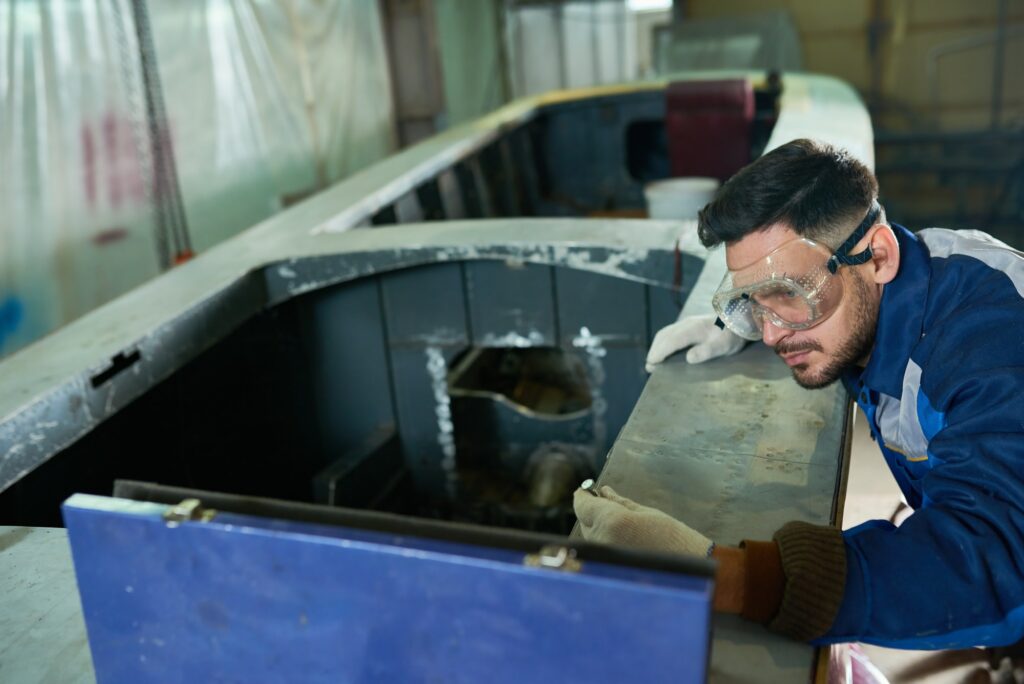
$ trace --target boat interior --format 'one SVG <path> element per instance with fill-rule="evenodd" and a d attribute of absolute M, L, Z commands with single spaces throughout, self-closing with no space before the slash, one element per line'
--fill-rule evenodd
<path fill-rule="evenodd" d="M 660 273 L 646 282 L 616 274 L 583 271 L 566 262 L 527 263 L 516 258 L 477 260 L 437 252 L 436 259 L 401 268 L 364 268 L 372 273 L 234 311 L 237 326 L 204 342 L 205 347 L 164 377 L 135 390 L 137 397 L 57 450 L 0 494 L 0 515 L 9 525 L 60 526 L 59 503 L 75 492 L 109 494 L 120 479 L 565 534 L 573 525 L 571 493 L 582 479 L 598 476 L 611 445 L 626 422 L 647 380 L 643 360 L 655 331 L 676 319 L 701 268 L 701 260 L 678 249 L 669 259 L 652 252 L 633 259 Z M 438 163 L 425 179 L 381 202 L 354 230 L 388 231 L 395 225 L 479 219 L 491 221 L 492 242 L 515 238 L 521 218 L 637 219 L 646 217 L 644 184 L 678 175 L 726 178 L 762 152 L 777 118 L 783 83 L 776 74 L 761 79 L 694 80 L 554 100 L 499 128 L 482 143 L 448 163 Z M 140 352 L 126 349 L 88 379 L 93 391 L 139 372 Z M 347 258 L 373 263 L 379 252 L 367 251 Z"/>

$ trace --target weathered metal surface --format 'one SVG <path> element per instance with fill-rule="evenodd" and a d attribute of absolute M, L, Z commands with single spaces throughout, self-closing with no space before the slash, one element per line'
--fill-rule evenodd
<path fill-rule="evenodd" d="M 513 261 L 468 263 L 465 268 L 467 296 L 469 311 L 469 322 L 475 339 L 480 346 L 501 347 L 532 346 L 557 346 L 556 320 L 552 269 Z"/>
<path fill-rule="evenodd" d="M 394 424 L 382 424 L 370 432 L 368 437 L 358 444 L 335 456 L 330 465 L 316 475 L 313 480 L 314 502 L 322 504 L 358 508 L 374 508 L 374 504 L 390 496 L 397 483 L 395 473 L 401 473 L 402 457 Z"/>
<path fill-rule="evenodd" d="M 596 452 L 600 452 L 602 461 L 606 451 L 604 443 L 594 444 L 595 415 L 586 384 L 588 372 L 583 362 L 572 353 L 559 352 L 553 349 L 538 350 L 531 356 L 503 350 L 496 355 L 478 347 L 465 355 L 449 375 L 448 393 L 451 398 L 456 441 L 462 463 L 482 464 L 508 481 L 523 482 L 531 478 L 530 474 L 546 455 L 557 452 L 572 454 L 579 479 L 588 473 L 595 473 Z M 493 386 L 511 377 L 520 378 L 526 376 L 532 385 L 517 397 L 497 390 Z M 574 481 L 561 500 L 546 505 L 563 504 L 574 487 Z M 545 402 L 544 389 L 549 390 Z"/>
<path fill-rule="evenodd" d="M 564 224 L 515 220 L 490 225 L 486 236 L 465 226 L 434 224 L 381 240 L 375 230 L 350 241 L 338 234 L 364 224 L 384 210 L 395 220 L 394 203 L 453 166 L 467 201 L 474 195 L 483 216 L 493 216 L 495 202 L 476 155 L 511 131 L 535 119 L 542 110 L 588 99 L 653 93 L 664 89 L 666 80 L 635 85 L 599 88 L 528 98 L 411 147 L 281 213 L 78 320 L 0 364 L 0 492 L 57 450 L 66 446 L 228 332 L 261 307 L 302 292 L 356 277 L 359 269 L 337 254 L 388 249 L 396 251 L 382 262 L 363 259 L 376 270 L 430 262 L 444 252 L 454 259 L 516 259 L 537 263 L 560 264 L 662 284 L 672 265 L 665 252 L 643 261 L 638 252 L 668 249 L 669 229 L 639 222 L 631 226 L 607 221 Z M 809 75 L 788 75 L 769 149 L 795 137 L 813 136 L 845 147 L 873 167 L 870 120 L 853 90 L 837 80 Z M 139 352 L 140 360 L 97 389 L 89 382 L 121 355 L 130 357 Z M 717 78 L 752 74 L 688 73 L 685 78 Z"/>
<path fill-rule="evenodd" d="M 65 529 L 59 529 L 0 526 L 0 681 L 23 684 L 88 684 L 94 681 L 93 669 Z"/>
<path fill-rule="evenodd" d="M 395 407 L 407 464 L 413 472 L 418 487 L 425 492 L 455 494 L 455 446 L 450 403 L 447 391 L 448 364 L 472 342 L 467 321 L 464 285 L 464 265 L 460 263 L 441 263 L 394 273 L 381 281 Z"/>
<path fill-rule="evenodd" d="M 652 331 L 648 325 L 655 313 L 649 309 L 647 291 L 667 292 L 666 288 L 647 288 L 635 282 L 610 278 L 596 279 L 579 272 L 566 269 L 556 269 L 556 299 L 559 315 L 559 326 L 562 346 L 576 350 L 588 366 L 595 421 L 595 443 L 600 445 L 596 453 L 595 471 L 599 470 L 620 429 L 625 423 L 648 378 L 644 370 L 644 360 Z M 694 274 L 688 273 L 679 295 L 682 300 L 688 296 Z"/>
<path fill-rule="evenodd" d="M 299 309 L 299 336 L 303 344 L 306 371 L 312 391 L 312 407 L 316 414 L 316 441 L 320 446 L 325 463 L 330 463 L 363 443 L 367 436 L 383 425 L 395 423 L 388 365 L 388 358 L 379 283 L 372 279 L 363 279 L 307 299 Z"/>
<path fill-rule="evenodd" d="M 839 385 L 815 391 L 801 389 L 792 379 L 789 370 L 763 344 L 756 343 L 737 356 L 691 366 L 679 354 L 657 367 L 609 455 L 599 481 L 644 504 L 661 508 L 720 543 L 735 544 L 744 539 L 767 539 L 786 522 L 799 519 L 820 524 L 832 523 L 842 510 L 841 491 L 849 445 L 848 425 L 849 399 Z M 815 663 L 815 648 L 785 638 L 733 615 L 715 614 L 710 683 L 807 681 Z M 711 295 L 727 269 L 722 248 L 710 252 L 683 308 L 683 315 L 711 314 Z"/>
<path fill-rule="evenodd" d="M 694 366 L 675 356 L 655 371 L 611 452 L 599 481 L 644 504 L 664 510 L 719 543 L 734 545 L 745 539 L 767 539 L 786 522 L 797 519 L 819 524 L 830 524 L 849 438 L 846 432 L 849 401 L 844 389 L 836 386 L 814 391 L 801 389 L 792 379 L 789 371 L 765 346 L 757 344 L 734 357 Z M 806 681 L 813 662 L 814 649 L 734 617 L 716 615 L 710 682 Z"/>
<path fill-rule="evenodd" d="M 0 492 L 202 352 L 261 309 L 311 291 L 374 274 L 423 265 L 464 260 L 497 260 L 569 267 L 664 286 L 665 273 L 671 273 L 672 247 L 679 225 L 669 222 L 553 219 L 520 219 L 424 224 L 297 237 L 284 246 L 268 239 L 253 244 L 253 251 L 232 254 L 216 250 L 124 296 L 0 364 Z M 138 352 L 140 359 L 96 388 L 91 380 L 108 368 L 115 356 Z M 691 244 L 686 255 L 686 270 L 695 277 L 702 252 Z"/>
<path fill-rule="evenodd" d="M 421 536 L 422 527 L 368 528 L 347 524 L 233 513 L 220 510 L 210 521 L 165 522 L 168 505 L 75 494 L 63 507 L 97 676 L 106 683 L 217 680 L 389 682 L 548 682 L 568 678 L 597 682 L 698 682 L 706 674 L 711 587 L 708 567 L 696 560 L 674 569 L 651 570 L 639 564 L 607 563 L 579 552 L 579 560 L 545 550 L 556 538 L 517 534 L 476 531 L 451 525 L 451 536 Z M 261 502 L 248 500 L 249 510 Z"/>
<path fill-rule="evenodd" d="M 565 269 L 555 269 L 555 296 L 559 318 L 560 343 L 565 346 L 572 346 L 575 339 L 580 335 L 582 328 L 586 327 L 591 335 L 603 337 L 605 347 L 642 346 L 646 348 L 648 341 L 647 331 L 645 289 L 643 285 L 632 281 L 609 278 L 596 279 L 582 272 Z"/>

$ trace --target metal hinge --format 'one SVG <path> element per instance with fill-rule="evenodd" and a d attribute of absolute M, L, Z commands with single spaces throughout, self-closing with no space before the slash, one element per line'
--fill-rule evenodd
<path fill-rule="evenodd" d="M 531 567 L 536 567 L 569 572 L 578 572 L 583 565 L 576 557 L 576 550 L 568 547 L 555 545 L 543 546 L 537 554 L 528 554 L 524 559 L 524 564 Z"/>
<path fill-rule="evenodd" d="M 166 511 L 163 516 L 169 527 L 176 527 L 180 522 L 189 521 L 208 522 L 213 519 L 217 512 L 213 509 L 203 508 L 200 499 L 190 498 L 183 500 L 178 504 Z"/>

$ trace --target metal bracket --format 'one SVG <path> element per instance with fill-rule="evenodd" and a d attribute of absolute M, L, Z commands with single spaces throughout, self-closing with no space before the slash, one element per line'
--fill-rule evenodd
<path fill-rule="evenodd" d="M 543 546 L 537 554 L 528 554 L 524 559 L 524 564 L 531 567 L 536 567 L 567 572 L 577 572 L 582 568 L 582 563 L 576 559 L 576 550 L 568 547 L 555 545 Z"/>
<path fill-rule="evenodd" d="M 217 512 L 213 509 L 204 509 L 200 500 L 193 498 L 189 498 L 183 500 L 178 504 L 166 511 L 163 515 L 164 520 L 168 523 L 168 527 L 177 527 L 181 522 L 188 521 L 208 522 L 213 519 Z"/>

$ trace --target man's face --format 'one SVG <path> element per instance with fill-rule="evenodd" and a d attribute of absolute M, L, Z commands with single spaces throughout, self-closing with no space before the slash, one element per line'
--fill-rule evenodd
<path fill-rule="evenodd" d="M 793 330 L 776 326 L 765 318 L 762 338 L 790 367 L 797 383 L 806 388 L 813 389 L 825 387 L 838 379 L 846 368 L 865 362 L 873 347 L 881 292 L 868 282 L 856 267 L 847 266 L 839 269 L 837 277 L 842 278 L 843 295 L 838 307 L 828 318 L 810 328 L 802 330 Z M 789 227 L 778 225 L 763 231 L 757 231 L 726 247 L 727 264 L 730 270 L 737 270 L 758 261 L 783 244 L 798 237 Z"/>

